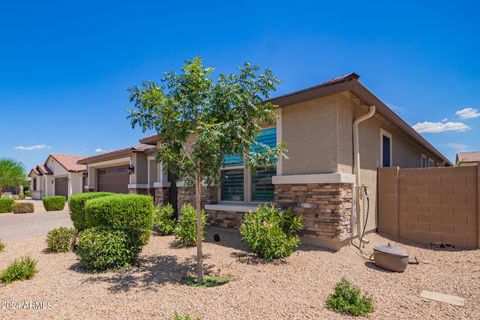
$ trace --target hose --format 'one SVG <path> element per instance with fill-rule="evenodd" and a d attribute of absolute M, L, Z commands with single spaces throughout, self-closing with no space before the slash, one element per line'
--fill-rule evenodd
<path fill-rule="evenodd" d="M 361 236 L 359 241 L 359 245 L 357 247 L 352 240 L 352 245 L 353 245 L 358 248 L 359 252 L 359 255 L 366 260 L 368 260 L 372 261 L 372 257 L 370 254 L 370 257 L 365 256 L 365 254 L 362 249 L 362 244 L 365 233 L 366 232 L 366 228 L 369 216 L 370 206 L 370 200 L 368 192 L 368 188 L 366 185 L 362 185 L 362 189 L 364 194 L 365 194 L 367 204 L 367 208 L 364 221 L 363 227 L 361 232 Z"/>

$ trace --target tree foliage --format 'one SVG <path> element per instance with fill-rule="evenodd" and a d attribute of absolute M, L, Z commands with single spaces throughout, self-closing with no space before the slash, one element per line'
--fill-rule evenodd
<path fill-rule="evenodd" d="M 201 206 L 201 182 L 205 181 L 209 184 L 218 183 L 220 170 L 224 162 L 225 155 L 237 155 L 244 158 L 245 164 L 253 168 L 260 167 L 272 167 L 285 152 L 284 145 L 278 145 L 272 148 L 256 141 L 262 125 L 275 123 L 274 106 L 268 100 L 280 81 L 267 69 L 261 72 L 259 67 L 246 63 L 234 74 L 220 74 L 213 80 L 213 68 L 205 66 L 200 58 L 196 57 L 192 60 L 186 61 L 181 73 L 170 72 L 166 73 L 160 84 L 148 81 L 130 89 L 130 100 L 133 104 L 133 109 L 128 111 L 132 127 L 139 126 L 145 131 L 154 130 L 158 133 L 162 142 L 158 148 L 157 159 L 163 163 L 169 171 L 182 178 L 188 186 L 194 186 L 197 217 L 197 278 L 199 282 L 203 281 L 202 254 L 202 231 Z"/>
<path fill-rule="evenodd" d="M 0 191 L 7 188 L 16 188 L 20 186 L 25 184 L 26 178 L 23 164 L 13 159 L 4 158 L 0 160 Z"/>

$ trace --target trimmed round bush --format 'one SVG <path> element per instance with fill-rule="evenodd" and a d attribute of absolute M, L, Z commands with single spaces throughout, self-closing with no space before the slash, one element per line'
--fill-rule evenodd
<path fill-rule="evenodd" d="M 152 197 L 148 196 L 132 194 L 126 195 L 114 195 L 88 200 L 85 205 L 85 218 L 87 228 L 102 226 L 120 227 L 133 229 L 139 232 L 142 245 L 146 244 L 150 237 L 152 230 L 154 205 Z"/>
<path fill-rule="evenodd" d="M 15 202 L 14 199 L 10 198 L 0 198 L 0 213 L 4 213 L 11 212 L 13 211 L 13 207 Z"/>
<path fill-rule="evenodd" d="M 135 230 L 124 228 L 119 228 L 102 226 L 92 228 L 82 231 L 79 235 L 76 253 L 80 256 L 80 263 L 82 267 L 92 271 L 101 271 L 111 269 L 115 269 L 131 265 L 137 257 L 141 249 L 141 245 L 139 242 L 139 233 Z"/>
<path fill-rule="evenodd" d="M 43 200 L 43 204 L 46 211 L 60 211 L 64 209 L 66 201 L 66 197 L 62 196 L 47 196 L 42 199 Z"/>
<path fill-rule="evenodd" d="M 33 203 L 19 202 L 15 202 L 13 208 L 13 213 L 16 214 L 33 213 L 34 211 L 34 207 Z"/>
<path fill-rule="evenodd" d="M 287 211 L 283 211 L 273 206 L 258 206 L 257 212 L 249 211 L 246 215 L 244 223 L 240 226 L 240 232 L 242 237 L 242 241 L 254 252 L 262 258 L 269 260 L 290 256 L 299 244 L 300 240 L 296 233 L 303 228 L 303 217 L 295 216 L 291 210 Z"/>
<path fill-rule="evenodd" d="M 175 231 L 175 240 L 179 243 L 184 246 L 191 247 L 196 245 L 197 236 L 196 221 L 196 212 L 192 205 L 187 204 L 182 207 Z M 201 213 L 202 221 L 202 230 L 205 231 L 206 218 L 206 214 L 203 209 Z M 202 237 L 203 240 L 203 234 Z"/>
<path fill-rule="evenodd" d="M 175 227 L 175 221 L 173 218 L 174 210 L 172 204 L 167 204 L 162 206 L 155 206 L 154 212 L 153 225 L 158 231 L 160 235 L 170 235 L 174 233 Z"/>
<path fill-rule="evenodd" d="M 77 231 L 73 228 L 59 227 L 48 232 L 46 242 L 48 251 L 57 253 L 70 251 L 73 246 L 73 242 L 76 232 Z"/>
<path fill-rule="evenodd" d="M 73 195 L 69 198 L 69 206 L 70 216 L 74 226 L 78 231 L 82 231 L 87 228 L 85 220 L 85 205 L 88 200 L 102 197 L 114 195 L 114 193 L 106 192 L 90 192 L 88 193 L 81 193 Z"/>

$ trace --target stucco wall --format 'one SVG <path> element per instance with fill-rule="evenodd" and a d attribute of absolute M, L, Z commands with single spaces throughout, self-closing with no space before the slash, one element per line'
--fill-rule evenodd
<path fill-rule="evenodd" d="M 283 160 L 282 165 L 283 175 L 299 174 L 322 173 L 331 173 L 337 171 L 336 149 L 337 141 L 336 127 L 337 111 L 337 105 L 338 101 L 337 96 L 329 96 L 284 107 L 282 111 L 282 141 L 286 144 L 289 159 Z"/>
<path fill-rule="evenodd" d="M 147 184 L 148 182 L 148 174 L 147 161 L 147 157 L 145 154 L 135 153 L 132 158 L 132 163 L 135 169 L 135 182 L 131 182 L 131 183 L 140 184 Z"/>
<path fill-rule="evenodd" d="M 71 172 L 69 178 L 69 196 L 70 196 L 77 193 L 81 193 L 83 190 L 82 186 L 83 178 L 83 174 L 81 173 L 75 173 Z"/>

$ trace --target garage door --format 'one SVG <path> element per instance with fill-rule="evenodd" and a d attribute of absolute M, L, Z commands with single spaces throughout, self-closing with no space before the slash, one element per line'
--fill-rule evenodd
<path fill-rule="evenodd" d="M 123 166 L 121 167 L 117 167 L 101 169 L 97 169 L 98 185 L 98 191 L 108 192 L 123 193 L 128 193 L 129 175 L 128 166 Z"/>
<path fill-rule="evenodd" d="M 55 195 L 58 195 L 68 197 L 68 178 L 64 177 L 66 178 L 55 178 Z"/>

